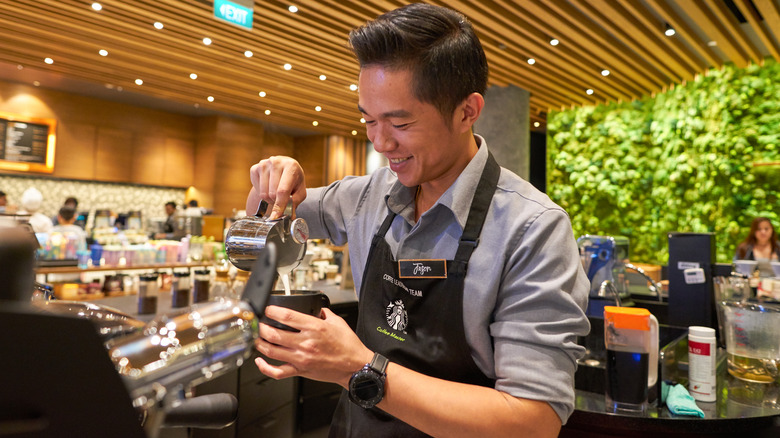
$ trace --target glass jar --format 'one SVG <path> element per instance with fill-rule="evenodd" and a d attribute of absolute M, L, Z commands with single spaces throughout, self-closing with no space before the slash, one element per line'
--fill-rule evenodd
<path fill-rule="evenodd" d="M 176 308 L 185 307 L 189 305 L 191 289 L 191 284 L 190 273 L 188 272 L 174 272 L 171 287 L 172 295 L 172 302 L 171 307 Z"/>
<path fill-rule="evenodd" d="M 231 291 L 228 273 L 227 271 L 216 271 L 215 279 L 211 286 L 210 291 L 210 299 L 225 298 L 231 298 Z"/>
<path fill-rule="evenodd" d="M 236 274 L 235 278 L 231 286 L 232 293 L 232 297 L 239 300 L 242 296 L 247 283 L 249 278 L 250 272 L 242 270 L 238 270 Z"/>
<path fill-rule="evenodd" d="M 194 281 L 192 289 L 192 298 L 191 303 L 193 304 L 207 301 L 209 300 L 210 280 L 210 274 L 209 270 L 196 270 L 194 273 Z"/>
<path fill-rule="evenodd" d="M 157 302 L 159 293 L 157 280 L 159 275 L 155 274 L 145 274 L 140 276 L 139 275 L 138 296 L 138 314 L 156 314 L 157 310 Z"/>

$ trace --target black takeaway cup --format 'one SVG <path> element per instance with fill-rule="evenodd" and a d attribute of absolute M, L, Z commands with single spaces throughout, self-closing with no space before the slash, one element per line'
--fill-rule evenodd
<path fill-rule="evenodd" d="M 328 296 L 321 292 L 308 290 L 292 290 L 288 296 L 283 289 L 282 290 L 272 291 L 268 298 L 266 305 L 273 305 L 288 308 L 312 316 L 320 317 L 322 307 L 330 307 L 330 302 Z M 297 332 L 298 330 L 274 320 L 270 319 L 263 314 L 261 322 L 280 329 Z"/>

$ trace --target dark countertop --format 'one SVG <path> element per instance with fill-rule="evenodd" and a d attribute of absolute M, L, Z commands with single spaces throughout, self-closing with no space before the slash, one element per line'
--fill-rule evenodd
<path fill-rule="evenodd" d="M 644 415 L 633 416 L 609 413 L 605 412 L 605 402 L 604 395 L 580 390 L 576 391 L 575 410 L 561 433 L 561 437 L 627 436 L 633 437 L 684 436 L 713 437 L 732 437 L 741 435 L 752 437 L 780 437 L 780 385 L 744 382 L 732 376 L 722 366 L 718 375 L 717 400 L 710 403 L 696 402 L 697 406 L 705 413 L 705 418 L 672 415 L 666 407 L 656 407 L 653 402 Z"/>

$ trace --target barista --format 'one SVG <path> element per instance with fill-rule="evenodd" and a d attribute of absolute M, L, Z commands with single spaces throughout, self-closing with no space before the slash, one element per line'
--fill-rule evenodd
<path fill-rule="evenodd" d="M 473 134 L 472 127 L 482 112 L 487 79 L 487 60 L 471 25 L 463 15 L 445 8 L 414 3 L 383 15 L 350 33 L 350 43 L 360 63 L 359 103 L 373 147 L 389 159 L 389 166 L 366 176 L 345 178 L 326 187 L 307 190 L 302 166 L 290 157 L 272 157 L 252 166 L 247 211 L 256 211 L 261 199 L 273 205 L 271 218 L 278 217 L 291 198 L 298 216 L 307 220 L 312 238 L 328 238 L 338 245 L 348 244 L 360 309 L 357 334 L 335 313 L 324 308 L 321 319 L 275 306 L 266 307 L 266 315 L 301 331 L 296 333 L 261 324 L 258 351 L 284 364 L 273 365 L 261 358 L 255 360 L 260 371 L 276 379 L 297 376 L 338 383 L 346 389 L 333 420 L 331 436 L 413 437 L 418 436 L 555 436 L 574 408 L 573 377 L 577 359 L 585 353 L 575 340 L 589 331 L 585 312 L 588 288 L 567 214 L 527 182 L 495 163 L 484 138 Z"/>
<path fill-rule="evenodd" d="M 758 268 L 760 276 L 765 277 L 774 277 L 775 275 L 770 262 L 780 262 L 780 247 L 774 227 L 769 218 L 763 217 L 755 217 L 752 222 L 749 233 L 745 240 L 738 245 L 734 260 L 754 260 L 758 262 Z"/>

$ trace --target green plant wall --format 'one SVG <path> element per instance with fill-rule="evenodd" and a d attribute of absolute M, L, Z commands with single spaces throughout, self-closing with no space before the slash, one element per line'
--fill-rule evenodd
<path fill-rule="evenodd" d="M 628 236 L 632 261 L 667 264 L 667 236 L 670 231 L 716 233 L 717 261 L 731 262 L 737 244 L 747 236 L 751 220 L 757 215 L 769 217 L 780 233 L 780 165 L 755 167 L 755 163 L 780 162 L 780 64 L 768 58 L 763 66 L 752 65 L 742 69 L 729 65 L 658 95 L 627 103 L 619 103 L 552 112 L 548 115 L 547 162 L 547 194 L 569 212 L 576 236 L 591 234 Z"/>

